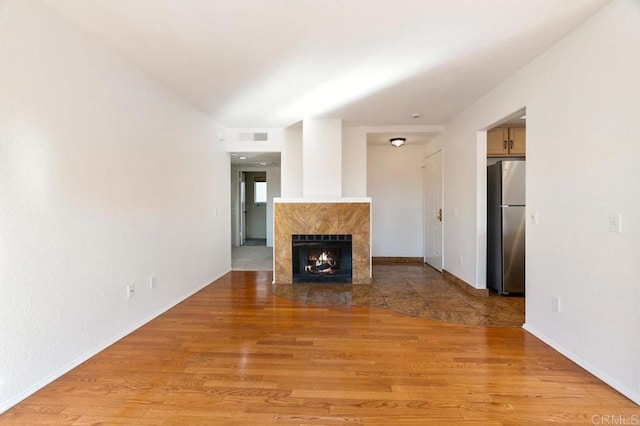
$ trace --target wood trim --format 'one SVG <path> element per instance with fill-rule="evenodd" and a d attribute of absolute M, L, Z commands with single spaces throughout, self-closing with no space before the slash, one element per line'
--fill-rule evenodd
<path fill-rule="evenodd" d="M 404 264 L 423 264 L 425 260 L 421 257 L 387 257 L 373 256 L 372 259 L 373 264 L 391 264 L 395 263 Z"/>
<path fill-rule="evenodd" d="M 450 282 L 450 283 L 454 284 L 462 290 L 466 292 L 475 296 L 485 297 L 489 297 L 489 289 L 477 289 L 470 284 L 456 276 L 445 270 L 442 271 L 443 278 Z"/>

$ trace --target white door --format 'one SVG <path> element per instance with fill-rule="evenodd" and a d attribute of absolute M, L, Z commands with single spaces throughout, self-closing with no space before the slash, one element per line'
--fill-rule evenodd
<path fill-rule="evenodd" d="M 424 168 L 424 231 L 424 262 L 436 269 L 442 272 L 442 220 L 443 216 L 442 211 L 442 152 L 438 151 L 425 159 Z"/>
<path fill-rule="evenodd" d="M 240 235 L 240 245 L 244 245 L 246 240 L 246 178 L 245 173 L 241 171 L 240 176 L 239 188 L 240 206 L 240 225 L 239 229 Z"/>

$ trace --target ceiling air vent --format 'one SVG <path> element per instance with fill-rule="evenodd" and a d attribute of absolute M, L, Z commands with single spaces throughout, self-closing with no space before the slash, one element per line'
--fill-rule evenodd
<path fill-rule="evenodd" d="M 239 141 L 267 141 L 268 139 L 268 133 L 266 132 L 240 132 L 239 135 Z"/>

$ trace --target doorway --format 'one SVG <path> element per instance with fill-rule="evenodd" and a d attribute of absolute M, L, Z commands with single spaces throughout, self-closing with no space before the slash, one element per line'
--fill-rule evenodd
<path fill-rule="evenodd" d="M 267 217 L 268 187 L 266 171 L 238 171 L 237 178 L 237 186 L 238 190 L 236 202 L 239 207 L 237 214 L 238 219 L 237 236 L 238 244 L 232 247 L 232 270 L 267 271 L 272 271 L 273 265 L 272 247 L 267 247 Z"/>
<path fill-rule="evenodd" d="M 229 154 L 231 174 L 231 206 L 232 270 L 267 271 L 273 271 L 273 198 L 280 197 L 281 185 L 280 152 L 234 152 Z"/>
<path fill-rule="evenodd" d="M 443 228 L 442 223 L 443 219 L 442 200 L 442 151 L 438 151 L 425 158 L 423 169 L 424 185 L 424 206 L 423 210 L 424 232 L 424 262 L 442 273 L 443 260 L 442 239 Z"/>
<path fill-rule="evenodd" d="M 522 109 L 501 120 L 486 130 L 486 161 L 484 170 L 485 188 L 484 207 L 482 211 L 485 215 L 485 234 L 486 238 L 484 250 L 478 253 L 484 253 L 484 260 L 479 259 L 484 270 L 483 279 L 486 288 L 491 289 L 499 294 L 524 296 L 526 284 L 525 264 L 526 218 L 526 111 Z"/>
<path fill-rule="evenodd" d="M 254 246 L 266 246 L 267 236 L 267 178 L 265 170 L 258 172 L 242 172 L 241 185 L 245 188 L 241 193 L 241 208 L 243 212 L 241 222 L 241 245 Z"/>

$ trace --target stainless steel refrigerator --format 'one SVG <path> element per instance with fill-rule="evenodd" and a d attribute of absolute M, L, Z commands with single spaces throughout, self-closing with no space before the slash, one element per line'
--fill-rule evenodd
<path fill-rule="evenodd" d="M 525 228 L 526 224 L 525 201 L 525 160 L 519 161 L 500 161 L 487 167 L 487 287 L 495 290 L 501 294 L 525 294 Z"/>

